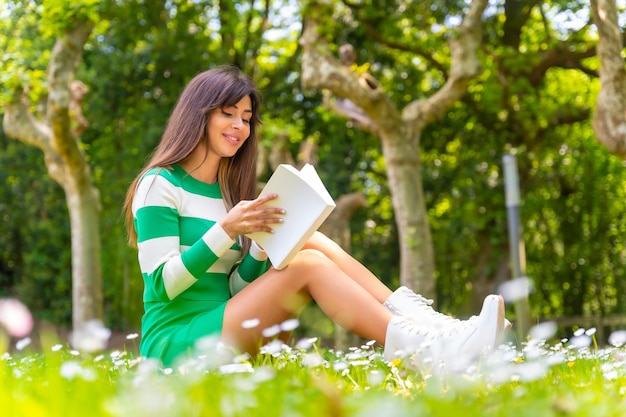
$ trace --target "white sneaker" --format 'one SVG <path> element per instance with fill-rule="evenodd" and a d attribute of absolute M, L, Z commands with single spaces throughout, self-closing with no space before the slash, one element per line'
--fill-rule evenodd
<path fill-rule="evenodd" d="M 427 326 L 440 329 L 444 327 L 455 326 L 463 326 L 466 320 L 462 320 L 437 312 L 432 308 L 433 300 L 425 298 L 421 295 L 414 292 L 405 286 L 401 286 L 382 304 L 395 315 L 404 315 L 412 318 L 418 326 Z M 511 329 L 511 322 L 504 317 L 502 328 L 499 334 L 498 344 L 500 343 L 506 330 Z M 475 320 L 477 316 L 473 316 L 468 320 Z"/>
<path fill-rule="evenodd" d="M 391 319 L 387 328 L 383 354 L 384 360 L 389 361 L 398 358 L 402 358 L 418 352 L 431 343 L 437 333 L 430 328 L 416 326 L 412 320 L 408 317 L 399 315 L 394 315 Z"/>
<path fill-rule="evenodd" d="M 441 363 L 449 369 L 460 369 L 467 366 L 482 354 L 496 347 L 501 342 L 503 333 L 506 328 L 504 313 L 504 301 L 500 295 L 490 295 L 485 298 L 480 314 L 469 319 L 456 326 L 452 326 L 443 331 L 448 335 L 439 338 L 431 350 L 433 363 Z"/>
<path fill-rule="evenodd" d="M 484 300 L 483 307 L 479 315 L 471 319 L 464 321 L 457 320 L 456 324 L 436 329 L 429 326 L 419 326 L 411 318 L 404 316 L 394 316 L 390 322 L 387 331 L 384 349 L 384 360 L 390 360 L 415 354 L 419 363 L 425 364 L 431 361 L 433 365 L 442 365 L 449 369 L 458 369 L 469 364 L 485 351 L 494 348 L 504 328 L 504 303 L 501 296 L 491 295 Z"/>
<path fill-rule="evenodd" d="M 414 320 L 417 325 L 438 328 L 445 326 L 458 325 L 462 321 L 452 317 L 438 312 L 432 308 L 433 300 L 428 299 L 404 286 L 401 286 L 382 304 L 395 315 L 402 315 L 410 317 Z"/>

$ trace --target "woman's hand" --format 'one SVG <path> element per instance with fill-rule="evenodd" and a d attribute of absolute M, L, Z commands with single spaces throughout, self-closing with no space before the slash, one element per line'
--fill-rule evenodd
<path fill-rule="evenodd" d="M 283 222 L 284 209 L 269 206 L 264 204 L 277 198 L 278 194 L 270 194 L 268 195 L 259 197 L 254 200 L 243 200 L 233 207 L 219 223 L 226 232 L 232 238 L 238 235 L 243 235 L 256 232 L 262 232 L 273 233 L 272 225 L 279 224 Z"/>

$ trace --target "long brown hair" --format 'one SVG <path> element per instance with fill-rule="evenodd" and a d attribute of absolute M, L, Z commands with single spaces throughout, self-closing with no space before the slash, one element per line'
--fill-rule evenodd
<path fill-rule="evenodd" d="M 250 135 L 234 156 L 221 159 L 218 169 L 218 181 L 227 211 L 240 201 L 254 199 L 256 194 L 257 127 L 260 123 L 259 113 L 260 95 L 254 83 L 235 66 L 222 66 L 198 74 L 188 83 L 178 100 L 171 114 L 159 143 L 152 156 L 128 189 L 123 208 L 129 244 L 133 247 L 137 247 L 137 238 L 132 209 L 132 204 L 139 181 L 148 170 L 156 167 L 167 168 L 186 159 L 201 141 L 208 141 L 208 124 L 209 114 L 214 110 L 236 105 L 245 95 L 250 97 L 252 104 L 252 115 L 250 126 Z M 245 254 L 250 248 L 250 239 L 243 237 L 240 243 Z"/>

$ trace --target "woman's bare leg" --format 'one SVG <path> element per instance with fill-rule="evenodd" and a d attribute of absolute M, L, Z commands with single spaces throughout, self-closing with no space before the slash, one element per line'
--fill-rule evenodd
<path fill-rule="evenodd" d="M 335 263 L 342 271 L 356 282 L 381 303 L 381 304 L 388 299 L 392 292 L 384 283 L 363 265 L 353 257 L 342 249 L 338 244 L 323 234 L 317 231 L 304 246 L 305 249 L 314 249 L 320 251 Z"/>
<path fill-rule="evenodd" d="M 384 343 L 387 326 L 392 315 L 372 294 L 346 273 L 331 259 L 323 253 L 315 250 L 302 250 L 286 269 L 279 271 L 271 269 L 237 294 L 228 303 L 225 311 L 222 336 L 225 342 L 243 351 L 254 353 L 264 341 L 262 330 L 297 316 L 306 304 L 313 298 L 327 316 L 342 327 L 363 337 Z M 242 328 L 242 322 L 257 318 L 260 322 L 257 327 L 250 329 Z"/>

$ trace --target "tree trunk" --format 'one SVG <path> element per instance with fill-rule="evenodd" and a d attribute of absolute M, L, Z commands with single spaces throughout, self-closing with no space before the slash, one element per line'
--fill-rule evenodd
<path fill-rule="evenodd" d="M 318 25 L 313 19 L 308 19 L 301 40 L 304 51 L 302 69 L 302 83 L 305 88 L 327 88 L 336 96 L 354 103 L 359 103 L 359 117 L 362 121 L 367 117 L 372 122 L 361 122 L 360 126 L 371 126 L 381 139 L 397 225 L 400 235 L 401 270 L 400 283 L 421 292 L 428 297 L 434 297 L 434 262 L 431 236 L 426 216 L 426 207 L 422 190 L 419 148 L 419 134 L 415 135 L 412 129 L 399 130 L 398 127 L 407 124 L 374 79 L 366 74 L 358 76 L 327 53 L 328 47 L 318 35 Z"/>
<path fill-rule="evenodd" d="M 73 327 L 79 327 L 90 319 L 102 319 L 103 311 L 99 224 L 100 203 L 98 191 L 93 184 L 90 167 L 79 143 L 78 135 L 87 125 L 79 109 L 81 96 L 73 95 L 71 87 L 74 81 L 74 75 L 82 59 L 83 48 L 92 30 L 91 22 L 77 22 L 75 27 L 57 39 L 51 55 L 48 71 L 48 96 L 45 120 L 39 121 L 30 111 L 26 97 L 21 91 L 17 91 L 12 102 L 5 106 L 3 126 L 7 134 L 23 142 L 40 148 L 44 154 L 44 159 L 50 176 L 62 186 L 65 192 L 71 227 Z M 60 246 L 66 242 L 57 242 Z"/>
<path fill-rule="evenodd" d="M 381 139 L 400 238 L 401 267 L 400 283 L 432 298 L 435 294 L 434 269 L 434 252 L 423 192 L 419 146 L 420 134 L 426 126 L 441 117 L 466 91 L 468 85 L 481 71 L 477 53 L 482 37 L 481 18 L 488 0 L 473 0 L 467 13 L 458 30 L 458 36 L 449 41 L 452 60 L 449 77 L 445 85 L 426 100 L 417 100 L 408 104 L 400 113 L 375 79 L 368 74 L 359 75 L 330 55 L 328 43 L 319 35 L 319 22 L 333 13 L 327 4 L 310 4 L 318 13 L 307 15 L 300 40 L 303 50 L 301 79 L 303 88 L 328 89 L 342 104 L 335 103 L 335 108 L 341 107 L 341 113 L 348 116 L 351 110 L 354 114 L 359 126 L 369 129 Z"/>
<path fill-rule="evenodd" d="M 400 268 L 401 272 L 400 283 L 432 299 L 435 294 L 435 284 L 434 280 L 435 262 L 432 238 L 423 189 L 419 143 L 419 133 L 415 136 L 407 129 L 390 132 L 385 131 L 381 132 L 382 146 L 386 164 L 386 171 L 389 182 L 400 243 Z"/>
<path fill-rule="evenodd" d="M 102 319 L 103 313 L 102 284 L 100 253 L 100 241 L 99 228 L 100 206 L 99 194 L 95 187 L 91 185 L 91 177 L 78 178 L 78 182 L 84 183 L 82 187 L 76 187 L 76 178 L 69 179 L 70 185 L 64 187 L 70 219 L 71 230 L 72 260 L 72 283 L 73 325 L 77 326 L 91 319 Z"/>
<path fill-rule="evenodd" d="M 598 141 L 606 146 L 610 152 L 626 160 L 626 72 L 622 55 L 623 45 L 621 30 L 618 24 L 616 0 L 592 0 L 591 4 L 594 23 L 598 29 L 599 38 L 597 49 L 597 55 L 600 61 L 599 73 L 601 86 L 596 105 L 596 111 L 594 117 L 593 127 Z"/>

